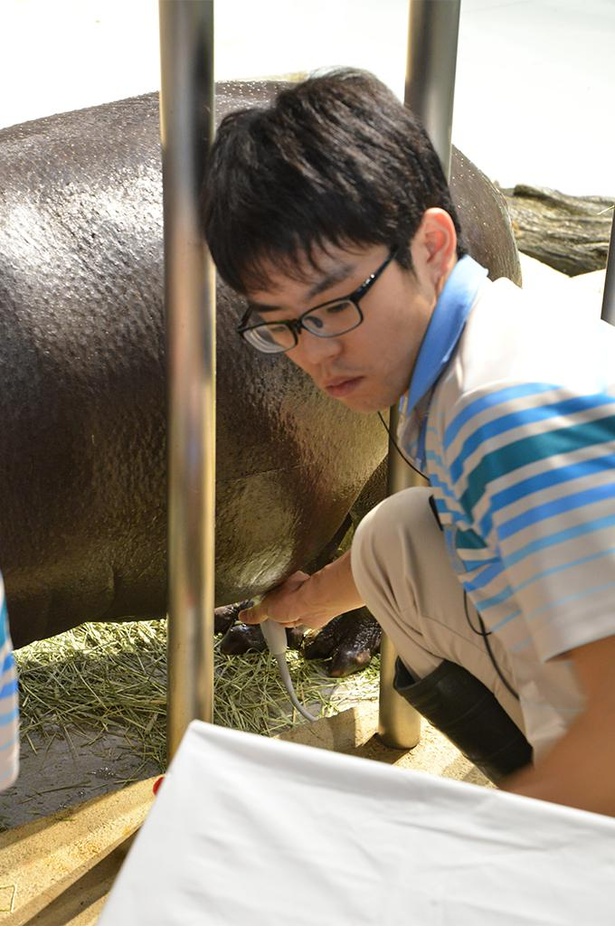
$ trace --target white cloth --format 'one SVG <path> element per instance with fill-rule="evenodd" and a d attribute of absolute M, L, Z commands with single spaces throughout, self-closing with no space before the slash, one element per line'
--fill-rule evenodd
<path fill-rule="evenodd" d="M 368 760 L 193 722 L 185 735 L 150 812 L 114 884 L 98 924 L 105 925 L 493 925 L 530 924 L 602 925 L 615 923 L 615 823 L 613 819 Z"/>

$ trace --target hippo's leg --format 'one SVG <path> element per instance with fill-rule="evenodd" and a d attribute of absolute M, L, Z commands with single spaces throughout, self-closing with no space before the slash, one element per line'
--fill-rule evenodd
<path fill-rule="evenodd" d="M 344 677 L 363 669 L 369 664 L 373 656 L 379 651 L 382 633 L 380 627 L 369 611 L 364 607 L 336 617 L 330 622 L 305 646 L 304 653 L 307 659 L 328 660 L 328 675 L 337 678 Z"/>
<path fill-rule="evenodd" d="M 237 621 L 239 612 L 250 605 L 252 600 L 246 600 L 239 603 L 218 607 L 214 611 L 214 632 L 216 635 L 221 634 L 225 635 L 229 630 Z"/>

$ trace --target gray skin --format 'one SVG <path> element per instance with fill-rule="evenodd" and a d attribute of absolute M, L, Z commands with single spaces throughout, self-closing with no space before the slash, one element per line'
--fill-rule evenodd
<path fill-rule="evenodd" d="M 158 98 L 153 94 L 26 123 L 0 132 L 0 368 L 3 374 L 0 395 L 0 567 L 4 575 L 12 635 L 16 648 L 90 620 L 116 621 L 164 616 L 166 607 L 166 481 L 162 213 Z M 242 344 L 233 329 L 242 311 L 241 301 L 220 282 L 218 290 L 216 605 L 227 605 L 265 591 L 292 572 L 324 560 L 332 551 L 365 486 L 387 452 L 387 436 L 378 417 L 355 414 L 320 393 L 287 358 L 272 360 Z M 488 180 L 456 151 L 453 188 L 472 254 L 496 276 L 520 277 L 519 262 L 504 202 Z M 217 115 L 270 97 L 273 84 L 230 83 L 217 86 Z M 384 493 L 381 480 L 370 488 L 370 502 Z"/>

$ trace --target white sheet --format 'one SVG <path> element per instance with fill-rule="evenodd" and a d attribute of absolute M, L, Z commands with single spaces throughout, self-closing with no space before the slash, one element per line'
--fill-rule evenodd
<path fill-rule="evenodd" d="M 530 924 L 587 925 L 615 924 L 615 820 L 367 760 L 247 734 L 195 721 L 189 726 L 151 810 L 116 881 L 98 923 L 102 925 L 496 925 Z"/>

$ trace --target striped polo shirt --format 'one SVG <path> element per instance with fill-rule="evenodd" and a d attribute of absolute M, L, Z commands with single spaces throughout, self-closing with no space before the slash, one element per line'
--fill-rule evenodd
<path fill-rule="evenodd" d="M 18 772 L 19 752 L 19 723 L 17 678 L 9 631 L 3 583 L 0 575 L 0 790 L 6 789 L 15 781 Z"/>
<path fill-rule="evenodd" d="M 562 287 L 550 298 L 529 296 L 505 278 L 491 283 L 484 269 L 467 256 L 457 263 L 440 297 L 422 345 L 408 393 L 401 399 L 399 440 L 430 480 L 453 567 L 490 631 L 499 637 L 510 656 L 529 738 L 537 751 L 558 739 L 582 706 L 582 699 L 566 660 L 548 661 L 572 648 L 615 634 L 615 328 L 591 314 Z"/>

